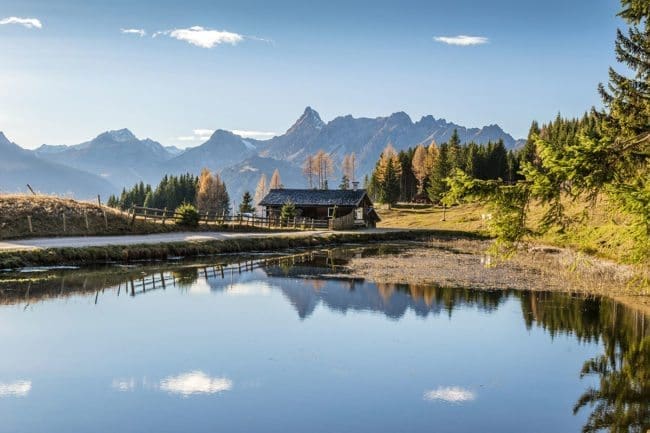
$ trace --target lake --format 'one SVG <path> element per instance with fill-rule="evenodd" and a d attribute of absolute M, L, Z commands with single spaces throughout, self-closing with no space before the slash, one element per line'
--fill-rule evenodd
<path fill-rule="evenodd" d="M 349 256 L 377 252 L 358 248 L 293 254 L 286 257 L 267 256 L 203 258 L 203 263 L 183 261 L 86 269 L 57 269 L 0 275 L 0 432 L 461 432 L 515 432 L 646 431 L 650 426 L 650 318 L 608 299 L 547 292 L 474 290 L 470 287 L 383 285 L 345 277 L 343 265 Z"/>

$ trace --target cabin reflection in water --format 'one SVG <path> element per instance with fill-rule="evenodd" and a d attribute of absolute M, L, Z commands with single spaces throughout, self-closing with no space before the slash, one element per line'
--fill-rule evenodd
<path fill-rule="evenodd" d="M 550 336 L 569 335 L 583 342 L 602 342 L 604 349 L 601 356 L 585 360 L 582 370 L 575 374 L 597 377 L 597 385 L 586 390 L 577 400 L 573 409 L 576 414 L 583 411 L 590 413 L 582 431 L 645 432 L 650 428 L 650 320 L 643 314 L 610 300 L 596 297 L 573 296 L 562 293 L 517 291 L 492 291 L 422 285 L 402 285 L 376 284 L 345 277 L 344 266 L 350 255 L 366 253 L 354 252 L 341 255 L 333 252 L 310 252 L 281 257 L 265 257 L 207 266 L 181 266 L 171 269 L 150 269 L 146 267 L 104 269 L 100 271 L 57 271 L 44 278 L 27 281 L 22 279 L 0 282 L 0 299 L 3 304 L 30 304 L 51 298 L 79 295 L 93 296 L 96 304 L 105 296 L 142 296 L 149 293 L 173 289 L 191 293 L 196 286 L 206 287 L 214 293 L 226 292 L 243 287 L 264 287 L 280 291 L 293 307 L 300 319 L 307 319 L 314 314 L 319 305 L 342 314 L 357 311 L 374 312 L 398 320 L 410 311 L 421 317 L 444 314 L 451 316 L 457 307 L 470 307 L 487 312 L 496 311 L 507 299 L 518 299 L 526 327 L 542 327 Z"/>

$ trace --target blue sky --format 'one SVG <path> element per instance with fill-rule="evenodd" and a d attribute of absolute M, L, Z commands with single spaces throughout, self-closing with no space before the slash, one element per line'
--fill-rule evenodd
<path fill-rule="evenodd" d="M 506 0 L 382 1 L 192 1 L 0 0 L 0 35 L 0 131 L 25 148 L 44 144 L 71 144 L 85 141 L 105 130 L 127 127 L 140 137 L 150 137 L 166 145 L 195 146 L 201 142 L 195 130 L 223 129 L 282 134 L 309 104 L 327 121 L 344 114 L 372 117 L 405 110 L 415 121 L 427 113 L 471 127 L 497 123 L 516 137 L 524 137 L 532 120 L 548 121 L 558 113 L 575 117 L 599 102 L 595 86 L 607 78 L 607 66 L 615 64 L 613 48 L 619 3 L 614 0 L 548 0 L 544 2 Z M 458 35 L 472 36 L 473 45 L 452 45 Z M 144 30 L 145 36 L 122 30 Z"/>

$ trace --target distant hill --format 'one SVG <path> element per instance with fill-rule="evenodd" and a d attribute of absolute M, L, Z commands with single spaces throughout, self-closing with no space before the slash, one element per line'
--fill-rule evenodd
<path fill-rule="evenodd" d="M 414 122 L 405 112 L 398 112 L 385 117 L 367 118 L 356 118 L 350 115 L 340 116 L 326 123 L 313 108 L 307 107 L 299 118 L 285 133 L 266 140 L 249 139 L 218 128 L 207 141 L 198 146 L 183 150 L 165 146 L 150 139 L 139 139 L 128 129 L 108 131 L 87 142 L 75 145 L 43 145 L 34 152 L 44 161 L 62 164 L 100 176 L 111 183 L 115 193 L 140 181 L 156 184 L 164 174 L 199 173 L 204 166 L 222 174 L 234 199 L 239 199 L 244 190 L 253 192 L 261 173 L 271 174 L 275 168 L 279 168 L 284 185 L 288 187 L 304 187 L 306 183 L 301 174 L 301 167 L 306 155 L 322 149 L 332 155 L 337 166 L 337 172 L 330 181 L 331 188 L 338 186 L 340 162 L 346 153 L 355 152 L 358 160 L 357 178 L 361 179 L 370 172 L 383 149 L 390 142 L 398 151 L 421 144 L 440 143 L 447 141 L 456 129 L 463 143 L 472 141 L 482 144 L 492 141 L 503 140 L 506 147 L 512 149 L 522 144 L 497 125 L 490 125 L 479 128 L 469 128 L 427 115 Z"/>
<path fill-rule="evenodd" d="M 245 159 L 256 154 L 258 149 L 249 141 L 228 131 L 222 130 L 216 130 L 206 142 L 196 147 L 187 149 L 186 151 L 162 164 L 163 170 L 168 173 L 179 174 L 190 172 L 198 174 L 202 168 L 207 167 L 213 170 L 219 171 L 231 165 L 237 164 L 241 162 Z"/>
<path fill-rule="evenodd" d="M 102 133 L 90 141 L 75 145 L 42 146 L 35 151 L 36 155 L 46 160 L 56 162 L 99 175 L 118 187 L 124 185 L 131 185 L 140 181 L 149 181 L 160 177 L 162 163 L 175 156 L 175 155 L 159 143 L 150 139 L 139 140 L 129 129 L 122 129 Z"/>
<path fill-rule="evenodd" d="M 28 183 L 38 192 L 49 194 L 53 193 L 73 196 L 80 199 L 93 198 L 99 193 L 105 197 L 115 190 L 115 186 L 99 176 L 39 158 L 32 152 L 22 148 L 8 140 L 4 134 L 0 131 L 0 192 L 6 193 L 26 192 Z"/>

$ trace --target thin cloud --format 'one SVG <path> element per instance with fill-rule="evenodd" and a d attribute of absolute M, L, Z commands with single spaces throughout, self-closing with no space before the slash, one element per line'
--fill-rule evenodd
<path fill-rule="evenodd" d="M 128 29 L 120 29 L 122 34 L 133 34 L 143 37 L 146 35 L 146 31 L 143 29 L 130 28 Z"/>
<path fill-rule="evenodd" d="M 224 44 L 236 45 L 244 39 L 244 36 L 237 33 L 232 32 L 209 29 L 199 26 L 193 26 L 193 27 L 181 29 L 176 29 L 164 32 L 156 32 L 155 36 L 162 34 L 167 35 L 175 39 L 203 48 L 212 48 L 217 45 Z"/>
<path fill-rule="evenodd" d="M 204 137 L 209 138 L 215 131 L 216 130 L 208 129 L 195 129 L 194 131 L 193 129 L 194 136 L 195 135 L 202 138 Z"/>
<path fill-rule="evenodd" d="M 204 141 L 208 140 L 215 131 L 211 129 L 194 129 L 191 135 L 180 136 L 176 137 L 177 140 L 183 142 Z"/>
<path fill-rule="evenodd" d="M 35 28 L 40 29 L 42 28 L 42 24 L 40 20 L 35 18 L 8 17 L 0 20 L 0 25 L 11 24 L 16 24 L 21 25 L 27 28 Z"/>
<path fill-rule="evenodd" d="M 489 39 L 487 37 L 479 36 L 457 35 L 459 36 L 442 36 L 434 37 L 434 41 L 444 43 L 449 45 L 462 46 L 467 46 L 480 45 L 488 43 Z"/>
<path fill-rule="evenodd" d="M 243 130 L 231 130 L 231 132 L 244 138 L 265 139 L 272 138 L 278 134 L 275 132 L 261 131 Z"/>

